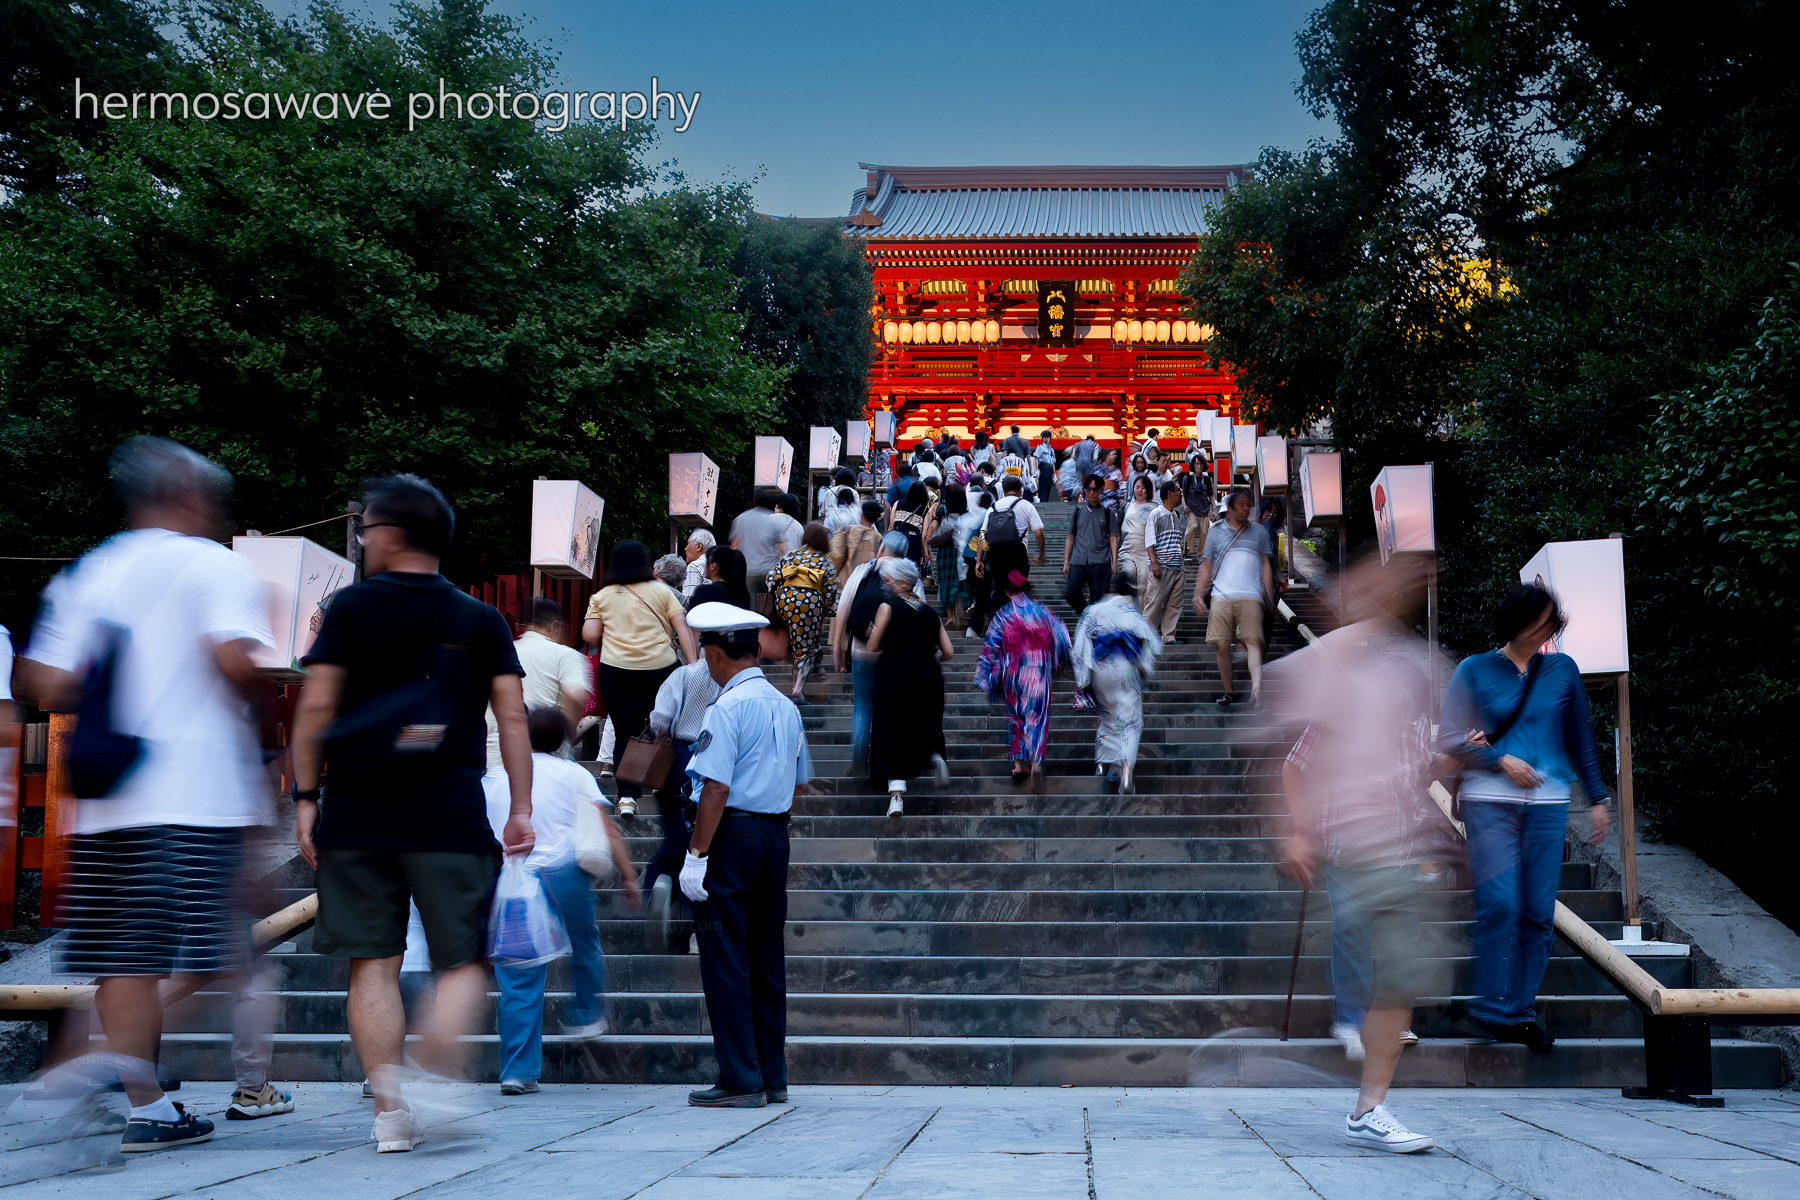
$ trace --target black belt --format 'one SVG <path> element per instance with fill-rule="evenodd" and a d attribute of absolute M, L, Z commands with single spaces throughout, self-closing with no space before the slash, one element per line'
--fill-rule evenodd
<path fill-rule="evenodd" d="M 723 811 L 723 816 L 752 818 L 772 823 L 787 825 L 790 821 L 790 813 L 785 811 L 777 813 L 759 812 L 730 807 L 726 807 Z"/>

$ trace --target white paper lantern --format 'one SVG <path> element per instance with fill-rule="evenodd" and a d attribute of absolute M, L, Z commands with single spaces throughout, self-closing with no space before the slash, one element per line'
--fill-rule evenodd
<path fill-rule="evenodd" d="M 816 427 L 810 427 L 809 442 L 809 468 L 813 470 L 823 470 L 828 471 L 839 465 L 842 437 L 834 427 Z"/>
<path fill-rule="evenodd" d="M 1177 321 L 1172 323 L 1170 328 L 1172 341 L 1178 344 L 1185 343 L 1187 339 L 1188 321 Z"/>
<path fill-rule="evenodd" d="M 873 414 L 872 429 L 872 441 L 875 448 L 888 448 L 894 444 L 895 428 L 895 414 L 889 410 L 878 410 Z"/>
<path fill-rule="evenodd" d="M 321 624 L 326 606 L 337 590 L 354 582 L 354 566 L 350 561 L 311 540 L 296 536 L 271 537 L 241 536 L 232 538 L 232 550 L 243 557 L 266 586 L 273 611 L 274 650 L 258 652 L 255 663 L 260 673 L 274 679 L 289 681 L 305 677 L 299 661 L 309 652 Z"/>
<path fill-rule="evenodd" d="M 533 484 L 530 566 L 554 577 L 592 579 L 598 562 L 599 532 L 605 501 L 576 480 L 535 480 Z"/>
<path fill-rule="evenodd" d="M 1129 328 L 1128 322 L 1122 318 L 1115 320 L 1112 324 L 1112 337 L 1115 342 L 1124 342 L 1128 340 Z"/>
<path fill-rule="evenodd" d="M 1216 332 L 1214 328 L 1208 324 L 1201 324 L 1197 322 L 1190 322 L 1190 340 L 1199 341 L 1209 341 L 1214 337 Z"/>
<path fill-rule="evenodd" d="M 1128 322 L 1127 331 L 1127 339 L 1131 342 L 1139 342 L 1142 338 L 1142 321 L 1138 319 L 1133 319 Z"/>
<path fill-rule="evenodd" d="M 1266 435 L 1256 438 L 1256 467 L 1263 494 L 1268 495 L 1286 495 L 1289 488 L 1288 452 L 1286 438 L 1278 436 Z"/>
<path fill-rule="evenodd" d="M 1234 471 L 1244 471 L 1253 473 L 1257 470 L 1256 449 L 1257 430 L 1255 425 L 1233 424 L 1232 448 L 1233 466 Z"/>
<path fill-rule="evenodd" d="M 990 343 L 995 343 L 999 341 L 1001 336 L 1001 328 L 999 322 L 993 319 L 986 320 L 985 334 L 986 340 Z"/>
<path fill-rule="evenodd" d="M 1195 438 L 1204 446 L 1210 446 L 1211 439 L 1212 421 L 1218 417 L 1217 410 L 1212 408 L 1201 408 L 1197 410 L 1194 422 Z"/>
<path fill-rule="evenodd" d="M 845 434 L 844 457 L 848 462 L 861 464 L 866 461 L 871 453 L 872 443 L 872 427 L 869 421 L 851 421 L 846 423 Z"/>
<path fill-rule="evenodd" d="M 897 322 L 889 320 L 883 323 L 883 341 L 888 344 L 896 344 L 899 339 L 899 327 Z"/>
<path fill-rule="evenodd" d="M 788 490 L 793 459 L 793 448 L 783 437 L 766 435 L 755 437 L 753 484 L 759 487 L 771 487 L 784 492 Z"/>
<path fill-rule="evenodd" d="M 911 344 L 914 340 L 914 327 L 912 323 L 908 322 L 901 322 L 899 326 L 899 340 L 901 344 Z"/>
<path fill-rule="evenodd" d="M 1623 558 L 1623 538 L 1545 543 L 1519 573 L 1521 582 L 1541 584 L 1555 595 L 1568 623 L 1562 633 L 1550 641 L 1548 649 L 1572 656 L 1584 678 L 1615 676 L 1630 671 Z"/>
<path fill-rule="evenodd" d="M 1222 415 L 1214 418 L 1211 425 L 1209 438 L 1215 458 L 1223 456 L 1230 456 L 1232 452 L 1233 422 L 1229 416 Z"/>
<path fill-rule="evenodd" d="M 1338 452 L 1308 451 L 1301 461 L 1300 481 L 1302 506 L 1309 526 L 1331 526 L 1341 522 L 1343 514 L 1342 477 L 1342 458 Z"/>
<path fill-rule="evenodd" d="M 967 320 L 959 320 L 955 323 L 956 339 L 957 343 L 969 343 L 971 334 L 971 323 Z"/>
<path fill-rule="evenodd" d="M 1155 324 L 1156 333 L 1154 338 L 1159 342 L 1166 343 L 1170 341 L 1170 321 L 1159 319 Z"/>
<path fill-rule="evenodd" d="M 1430 464 L 1386 467 L 1378 475 L 1370 488 L 1381 560 L 1384 564 L 1396 553 L 1432 552 L 1436 550 L 1433 492 L 1433 470 Z"/>
<path fill-rule="evenodd" d="M 669 458 L 670 517 L 684 526 L 708 525 L 713 521 L 719 475 L 718 468 L 704 453 L 670 453 Z"/>
<path fill-rule="evenodd" d="M 941 327 L 939 322 L 933 321 L 926 324 L 926 341 L 931 344 L 936 344 L 940 342 L 941 338 Z"/>

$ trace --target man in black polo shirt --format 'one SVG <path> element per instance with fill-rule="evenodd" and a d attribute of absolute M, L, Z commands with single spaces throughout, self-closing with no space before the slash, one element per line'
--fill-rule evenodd
<path fill-rule="evenodd" d="M 406 1032 L 398 978 L 411 900 L 417 903 L 437 981 L 436 1013 L 417 1058 L 427 1069 L 446 1073 L 458 1070 L 458 1036 L 472 1030 L 487 1003 L 486 937 L 488 913 L 501 858 L 487 819 L 483 788 L 486 708 L 492 704 L 512 800 L 503 838 L 508 854 L 531 848 L 531 766 L 520 670 L 508 623 L 498 611 L 460 592 L 437 572 L 453 531 L 454 512 L 437 488 L 413 475 L 394 475 L 368 485 L 361 536 L 368 579 L 334 595 L 307 660 L 308 676 L 296 717 L 293 749 L 299 852 L 315 868 L 319 907 L 313 938 L 315 952 L 351 958 L 347 1011 L 352 1042 L 375 1092 L 377 1151 L 409 1150 L 424 1139 L 424 1129 L 401 1093 L 396 1075 Z"/>

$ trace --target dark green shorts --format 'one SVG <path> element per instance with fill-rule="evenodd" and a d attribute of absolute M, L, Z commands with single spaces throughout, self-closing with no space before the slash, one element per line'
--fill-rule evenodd
<path fill-rule="evenodd" d="M 321 850 L 315 881 L 320 905 L 313 933 L 314 953 L 355 959 L 396 957 L 405 951 L 410 899 L 418 906 L 433 968 L 442 970 L 485 960 L 489 911 L 501 860 L 500 854 L 433 851 L 404 851 L 376 848 L 333 848 Z"/>

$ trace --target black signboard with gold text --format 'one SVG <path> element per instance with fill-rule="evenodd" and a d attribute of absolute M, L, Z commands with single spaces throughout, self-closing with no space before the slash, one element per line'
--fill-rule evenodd
<path fill-rule="evenodd" d="M 1041 346 L 1072 346 L 1076 342 L 1074 312 L 1076 289 L 1075 281 L 1053 281 L 1039 280 L 1038 286 L 1037 341 Z"/>

